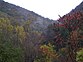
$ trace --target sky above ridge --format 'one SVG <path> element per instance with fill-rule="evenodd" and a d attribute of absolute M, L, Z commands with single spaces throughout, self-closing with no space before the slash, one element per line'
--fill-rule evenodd
<path fill-rule="evenodd" d="M 58 14 L 59 15 L 61 15 L 62 16 L 68 13 L 69 12 L 82 2 L 82 0 L 3 0 L 5 1 L 19 6 L 34 12 L 44 17 L 49 18 L 55 20 L 59 18 Z"/>

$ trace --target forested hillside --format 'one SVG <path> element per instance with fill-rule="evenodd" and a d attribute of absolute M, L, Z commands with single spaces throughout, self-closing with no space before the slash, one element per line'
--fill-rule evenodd
<path fill-rule="evenodd" d="M 12 20 L 10 21 L 14 24 L 19 23 L 17 24 L 21 25 L 26 21 L 30 21 L 31 23 L 31 25 L 30 25 L 32 29 L 37 30 L 41 31 L 42 28 L 42 32 L 45 28 L 46 30 L 46 28 L 49 24 L 53 22 L 54 21 L 47 18 L 45 18 L 37 14 L 32 11 L 27 10 L 18 6 L 16 6 L 12 4 L 5 2 L 1 0 L 0 5 L 1 18 L 2 17 L 6 17 L 10 20 Z M 40 30 L 39 29 L 40 27 Z"/>
<path fill-rule="evenodd" d="M 69 13 L 65 15 L 64 16 L 59 18 L 57 21 L 51 20 L 47 18 L 45 18 L 33 12 L 12 4 L 5 2 L 2 0 L 0 0 L 0 62 L 83 62 L 83 11 L 83 7 L 82 9 L 83 2 Z"/>

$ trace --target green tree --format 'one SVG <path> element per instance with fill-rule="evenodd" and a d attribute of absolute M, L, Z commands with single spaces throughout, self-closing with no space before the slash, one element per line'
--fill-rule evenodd
<path fill-rule="evenodd" d="M 83 62 L 83 47 L 81 50 L 77 52 L 76 59 L 77 62 Z"/>
<path fill-rule="evenodd" d="M 22 53 L 23 53 L 21 48 L 19 47 L 17 47 L 17 48 L 12 45 L 12 43 L 6 41 L 4 44 L 0 44 L 0 62 L 21 62 L 22 60 Z"/>

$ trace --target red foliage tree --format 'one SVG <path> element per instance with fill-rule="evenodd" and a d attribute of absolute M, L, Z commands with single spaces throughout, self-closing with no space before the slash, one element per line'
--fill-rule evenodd
<path fill-rule="evenodd" d="M 66 40 L 66 46 L 67 44 L 69 51 L 68 49 L 69 55 L 70 59 L 71 57 L 72 62 L 76 62 L 75 58 L 76 60 L 76 52 L 78 48 L 78 40 L 79 34 L 78 29 L 79 31 L 80 27 L 83 23 L 83 13 L 79 12 L 73 12 L 75 13 L 70 13 L 66 15 L 65 15 L 58 20 L 60 22 L 57 24 L 53 24 L 56 26 L 54 27 L 58 29 L 56 36 L 54 38 L 56 39 L 54 40 L 56 44 L 60 46 L 63 45 L 63 44 Z M 64 30 L 63 29 L 64 32 L 65 33 L 64 29 L 65 30 L 66 28 L 66 31 L 67 29 L 69 33 L 67 38 L 64 38 L 64 35 L 62 35 L 62 30 L 63 28 Z"/>

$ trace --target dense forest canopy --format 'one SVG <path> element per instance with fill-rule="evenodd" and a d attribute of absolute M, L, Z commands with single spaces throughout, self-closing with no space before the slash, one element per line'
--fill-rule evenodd
<path fill-rule="evenodd" d="M 3 0 L 0 0 L 0 58 L 0 62 L 83 62 L 83 14 L 82 10 L 80 11 L 74 11 L 74 10 L 67 14 L 62 17 L 61 17 L 56 21 L 51 20 L 47 18 L 44 18 L 39 15 L 36 14 L 32 12 L 22 8 L 5 2 L 1 2 Z M 21 12 L 25 11 L 24 12 L 24 13 Z M 82 2 L 81 4 L 83 4 Z M 81 9 L 81 6 L 80 7 Z"/>

